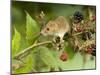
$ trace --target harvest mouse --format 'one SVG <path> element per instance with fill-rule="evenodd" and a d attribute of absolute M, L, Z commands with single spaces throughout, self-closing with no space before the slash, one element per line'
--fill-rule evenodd
<path fill-rule="evenodd" d="M 65 33 L 70 31 L 70 27 L 68 21 L 65 17 L 61 16 L 58 17 L 54 20 L 49 21 L 46 25 L 41 31 L 41 34 L 45 36 L 51 35 L 52 36 L 56 36 L 54 37 L 58 36 L 61 38 L 59 39 L 62 39 Z"/>

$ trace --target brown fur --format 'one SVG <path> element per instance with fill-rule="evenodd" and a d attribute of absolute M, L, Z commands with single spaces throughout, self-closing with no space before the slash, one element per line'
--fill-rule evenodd
<path fill-rule="evenodd" d="M 42 29 L 41 33 L 44 35 L 58 35 L 63 34 L 63 35 L 70 30 L 70 27 L 68 22 L 66 18 L 62 16 L 60 16 L 53 21 L 49 21 L 46 25 L 44 29 Z M 48 28 L 49 28 L 49 29 L 48 30 Z"/>

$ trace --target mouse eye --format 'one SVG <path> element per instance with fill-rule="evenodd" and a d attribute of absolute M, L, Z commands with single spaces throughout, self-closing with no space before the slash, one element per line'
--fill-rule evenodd
<path fill-rule="evenodd" d="M 47 28 L 47 31 L 49 31 L 49 28 Z"/>

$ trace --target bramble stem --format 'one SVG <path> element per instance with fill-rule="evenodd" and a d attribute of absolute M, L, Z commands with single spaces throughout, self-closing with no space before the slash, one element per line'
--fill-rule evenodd
<path fill-rule="evenodd" d="M 15 59 L 19 59 L 22 55 L 32 50 L 32 48 L 42 45 L 52 43 L 52 41 L 48 41 L 44 42 L 35 44 L 37 43 L 35 43 L 27 48 L 26 48 L 20 52 L 14 57 Z"/>

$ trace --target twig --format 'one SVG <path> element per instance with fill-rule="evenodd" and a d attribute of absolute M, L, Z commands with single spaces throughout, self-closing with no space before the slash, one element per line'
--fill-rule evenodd
<path fill-rule="evenodd" d="M 42 45 L 52 43 L 52 41 L 48 41 L 44 42 L 35 44 L 37 43 L 35 43 L 27 48 L 23 50 L 14 57 L 16 59 L 18 59 L 24 54 L 31 51 L 32 49 L 32 48 Z"/>
<path fill-rule="evenodd" d="M 82 34 L 82 32 L 80 32 L 78 33 L 72 35 L 75 36 Z"/>

